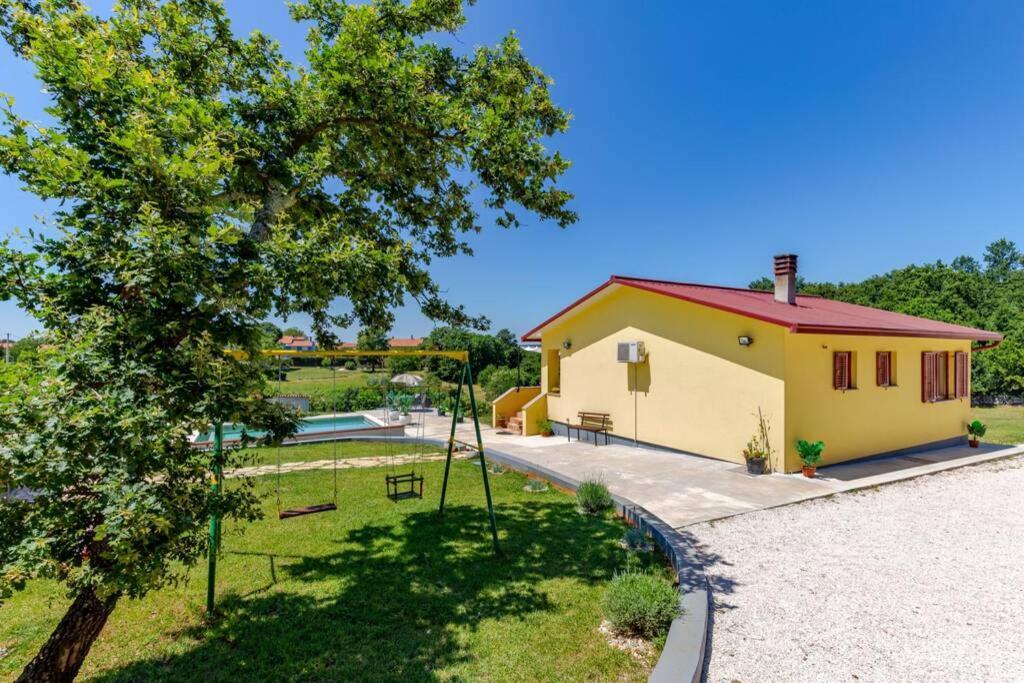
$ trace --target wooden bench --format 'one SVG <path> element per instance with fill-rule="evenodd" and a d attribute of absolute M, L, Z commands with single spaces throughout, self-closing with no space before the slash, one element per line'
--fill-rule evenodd
<path fill-rule="evenodd" d="M 571 440 L 571 433 L 574 428 L 577 432 L 577 439 L 580 439 L 582 431 L 594 433 L 595 437 L 595 445 L 598 445 L 598 434 L 604 434 L 606 446 L 609 442 L 609 435 L 608 430 L 610 418 L 610 414 L 597 412 L 581 411 L 578 414 L 579 423 L 575 424 L 567 421 L 567 440 Z"/>

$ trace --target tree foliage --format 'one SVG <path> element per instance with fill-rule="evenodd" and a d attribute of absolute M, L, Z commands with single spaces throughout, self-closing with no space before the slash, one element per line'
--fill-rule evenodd
<path fill-rule="evenodd" d="M 856 283 L 814 283 L 798 278 L 797 287 L 800 292 L 922 317 L 999 332 L 1005 335 L 1003 343 L 995 349 L 972 355 L 972 393 L 975 400 L 982 402 L 1024 396 L 1024 257 L 1012 240 L 1000 239 L 987 246 L 982 264 L 970 256 L 958 256 L 949 265 L 940 261 L 930 264 L 912 265 Z M 770 290 L 774 285 L 767 277 L 750 283 L 752 289 Z"/>
<path fill-rule="evenodd" d="M 370 327 L 362 329 L 358 332 L 356 344 L 357 349 L 361 351 L 385 351 L 389 350 L 389 341 L 385 330 L 379 327 Z M 365 368 L 366 367 L 373 371 L 383 366 L 385 358 L 380 356 L 366 356 L 359 359 Z"/>
<path fill-rule="evenodd" d="M 460 54 L 431 40 L 437 32 L 456 32 L 465 21 L 460 0 L 380 0 L 366 4 L 311 0 L 291 5 L 292 17 L 308 26 L 306 66 L 292 65 L 264 32 L 237 38 L 219 0 L 121 0 L 108 17 L 98 17 L 74 0 L 0 0 L 0 33 L 16 55 L 30 63 L 50 100 L 47 123 L 23 119 L 11 98 L 0 99 L 0 169 L 19 178 L 25 189 L 58 207 L 47 224 L 30 232 L 27 247 L 0 243 L 0 298 L 13 298 L 41 322 L 52 350 L 10 370 L 0 405 L 0 473 L 37 493 L 35 505 L 3 508 L 0 591 L 8 592 L 29 576 L 51 576 L 63 581 L 72 595 L 99 595 L 84 606 L 122 595 L 138 596 L 173 579 L 207 549 L 202 523 L 210 513 L 243 518 L 256 514 L 251 493 L 244 485 L 217 499 L 209 491 L 210 454 L 193 451 L 187 436 L 218 421 L 241 421 L 279 437 L 295 427 L 291 417 L 266 400 L 265 374 L 257 362 L 223 354 L 226 347 L 253 353 L 266 343 L 265 317 L 307 314 L 322 347 L 334 344 L 330 329 L 351 324 L 390 329 L 393 307 L 413 299 L 427 316 L 447 324 L 470 326 L 481 322 L 444 298 L 427 270 L 434 259 L 472 253 L 466 238 L 482 228 L 477 198 L 499 226 L 517 226 L 523 210 L 565 226 L 574 220 L 568 193 L 555 184 L 569 163 L 541 142 L 566 128 L 569 116 L 550 101 L 548 78 L 523 55 L 516 37 Z M 72 676 L 84 655 L 81 647 L 35 661 L 30 667 L 58 666 Z M 346 314 L 331 314 L 329 306 L 337 298 L 347 299 Z"/>
<path fill-rule="evenodd" d="M 508 366 L 514 363 L 515 354 L 518 348 L 514 335 L 507 330 L 501 330 L 494 335 L 473 332 L 464 328 L 450 327 L 440 327 L 433 330 L 424 340 L 423 348 L 435 350 L 468 350 L 472 370 L 475 378 L 488 366 Z M 426 358 L 423 362 L 427 369 L 435 373 L 444 381 L 458 382 L 462 369 L 461 362 L 445 358 Z"/>

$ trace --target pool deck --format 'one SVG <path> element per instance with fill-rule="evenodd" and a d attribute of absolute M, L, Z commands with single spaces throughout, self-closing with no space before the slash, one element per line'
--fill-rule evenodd
<path fill-rule="evenodd" d="M 1024 445 L 1012 446 L 984 444 L 978 449 L 961 446 L 940 448 L 903 455 L 878 458 L 820 468 L 817 477 L 811 480 L 799 474 L 748 475 L 743 465 L 679 453 L 613 444 L 597 446 L 560 437 L 520 436 L 481 425 L 485 452 L 508 462 L 551 471 L 574 481 L 595 477 L 604 481 L 612 491 L 641 505 L 675 528 L 831 495 L 847 491 L 880 485 L 1024 453 Z M 423 435 L 436 440 L 447 440 L 451 425 L 450 418 L 440 418 L 432 414 L 415 414 L 417 422 L 424 415 Z M 471 422 L 457 426 L 456 439 L 476 442 Z M 417 428 L 409 426 L 407 434 L 412 437 Z"/>

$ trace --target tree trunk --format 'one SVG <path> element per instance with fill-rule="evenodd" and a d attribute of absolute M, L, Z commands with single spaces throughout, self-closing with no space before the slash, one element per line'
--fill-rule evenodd
<path fill-rule="evenodd" d="M 77 596 L 47 641 L 17 679 L 17 683 L 54 682 L 69 682 L 75 679 L 94 641 L 103 629 L 119 598 L 115 595 L 101 600 L 90 587 Z"/>

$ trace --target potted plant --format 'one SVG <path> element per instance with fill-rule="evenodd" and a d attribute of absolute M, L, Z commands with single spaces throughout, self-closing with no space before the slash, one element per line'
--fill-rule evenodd
<path fill-rule="evenodd" d="M 402 425 L 408 425 L 412 423 L 411 410 L 414 398 L 409 394 L 404 392 L 396 394 L 395 403 L 399 411 L 399 417 L 398 422 Z"/>
<path fill-rule="evenodd" d="M 544 437 L 549 437 L 553 435 L 553 425 L 552 421 L 546 418 L 543 418 L 538 420 L 536 424 L 539 434 Z"/>
<path fill-rule="evenodd" d="M 764 473 L 767 460 L 766 454 L 761 450 L 755 439 L 752 438 L 743 450 L 743 454 L 745 461 L 747 470 L 749 474 L 759 475 Z"/>
<path fill-rule="evenodd" d="M 987 426 L 979 420 L 975 420 L 967 425 L 967 431 L 969 436 L 968 443 L 971 448 L 978 448 L 980 444 L 980 440 L 985 434 L 987 430 Z"/>
<path fill-rule="evenodd" d="M 386 395 L 386 401 L 385 405 L 386 419 L 388 424 L 396 424 L 399 420 L 399 412 L 397 406 L 398 398 L 396 392 L 388 392 Z"/>
<path fill-rule="evenodd" d="M 453 403 L 450 397 L 444 396 L 437 399 L 437 414 L 442 417 L 450 414 L 453 407 Z"/>
<path fill-rule="evenodd" d="M 812 479 L 815 475 L 817 464 L 820 461 L 825 445 L 822 441 L 811 442 L 804 440 L 797 440 L 796 447 L 803 464 L 802 471 L 804 476 Z"/>
<path fill-rule="evenodd" d="M 757 414 L 758 422 L 758 428 L 743 450 L 743 454 L 748 473 L 756 475 L 765 474 L 772 450 L 769 437 L 770 431 L 770 425 L 768 420 L 763 414 L 759 407 Z"/>

